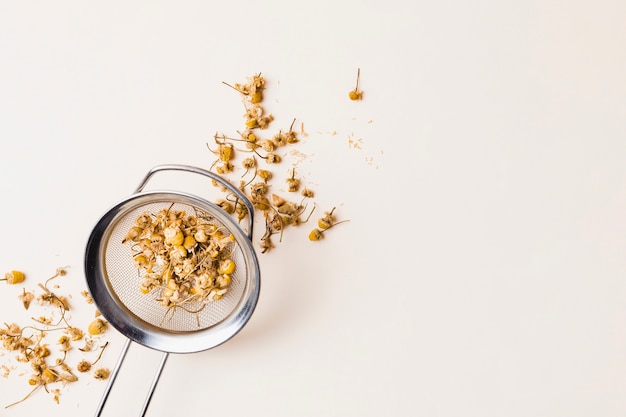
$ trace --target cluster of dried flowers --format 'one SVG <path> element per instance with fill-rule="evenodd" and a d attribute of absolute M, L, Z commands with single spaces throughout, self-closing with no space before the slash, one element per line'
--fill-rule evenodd
<path fill-rule="evenodd" d="M 22 399 L 5 406 L 8 408 L 24 401 L 41 388 L 53 395 L 54 401 L 58 403 L 61 391 L 59 387 L 78 381 L 80 373 L 89 372 L 100 359 L 108 343 L 101 345 L 100 335 L 106 331 L 108 323 L 98 316 L 90 323 L 86 331 L 72 325 L 69 317 L 70 305 L 67 297 L 56 293 L 49 286 L 51 280 L 67 275 L 67 267 L 62 267 L 57 269 L 55 274 L 44 282 L 38 284 L 38 293 L 27 291 L 25 286 L 18 298 L 24 308 L 28 310 L 33 301 L 42 306 L 48 314 L 32 319 L 32 323 L 22 326 L 16 323 L 4 323 L 4 327 L 0 327 L 0 355 L 14 354 L 18 364 L 23 364 L 30 369 L 28 384 L 32 387 L 30 392 Z M 9 284 L 15 285 L 25 282 L 25 274 L 20 271 L 11 271 L 5 275 L 5 281 Z M 82 358 L 72 367 L 68 358 L 68 352 L 73 350 L 75 344 L 82 344 L 76 349 L 82 353 Z M 92 375 L 97 379 L 107 379 L 110 371 L 105 368 L 97 368 Z M 8 362 L 0 367 L 7 378 L 15 366 L 10 367 Z M 55 342 L 48 342 L 52 334 L 61 334 Z M 93 302 L 85 290 L 83 295 L 88 303 Z M 86 356 L 95 356 L 94 360 L 87 360 Z"/>
<path fill-rule="evenodd" d="M 324 233 L 329 229 L 333 227 L 338 224 L 348 221 L 349 220 L 337 221 L 333 213 L 334 213 L 335 207 L 333 209 L 325 213 L 323 217 L 319 218 L 317 223 L 318 227 L 313 229 L 309 234 L 309 240 L 314 241 L 320 240 L 324 237 Z"/>
<path fill-rule="evenodd" d="M 170 208 L 154 214 L 145 213 L 138 217 L 124 240 L 132 243 L 134 261 L 141 274 L 140 292 L 147 294 L 156 289 L 161 292 L 157 300 L 166 307 L 184 307 L 185 303 L 206 302 L 220 299 L 227 290 L 236 266 L 231 257 L 234 236 L 228 232 L 220 230 L 207 218 L 197 213 L 190 215 Z M 53 395 L 54 401 L 59 403 L 60 387 L 78 381 L 80 374 L 90 372 L 101 358 L 109 342 L 101 343 L 100 337 L 109 326 L 96 310 L 96 317 L 88 326 L 86 332 L 70 324 L 68 298 L 51 290 L 48 285 L 52 280 L 67 275 L 67 267 L 62 267 L 42 284 L 38 284 L 39 294 L 24 289 L 18 298 L 27 311 L 33 301 L 50 308 L 51 315 L 32 318 L 32 323 L 24 326 L 12 323 L 0 327 L 0 356 L 14 352 L 17 361 L 30 367 L 28 383 L 32 388 L 25 397 L 6 406 L 8 408 L 26 400 L 41 388 Z M 307 222 L 315 209 L 315 204 L 304 219 L 302 217 L 307 209 L 306 200 L 314 197 L 313 190 L 302 186 L 302 179 L 297 177 L 295 167 L 286 181 L 288 193 L 301 193 L 300 202 L 290 201 L 270 191 L 273 174 L 267 165 L 280 164 L 283 159 L 278 152 L 280 148 L 296 144 L 301 140 L 294 128 L 295 118 L 287 131 L 280 130 L 270 137 L 262 138 L 259 131 L 267 129 L 274 119 L 272 114 L 267 114 L 262 104 L 266 82 L 260 73 L 248 78 L 246 83 L 225 84 L 239 92 L 245 107 L 245 128 L 234 138 L 218 133 L 214 137 L 217 158 L 211 166 L 219 175 L 228 176 L 235 171 L 235 144 L 244 143 L 244 149 L 237 149 L 252 154 L 240 162 L 244 171 L 238 187 L 250 200 L 255 208 L 263 213 L 265 221 L 265 232 L 259 243 L 263 254 L 274 247 L 272 235 L 282 234 L 286 226 L 297 226 Z M 317 227 L 307 235 L 311 241 L 321 240 L 328 229 L 347 220 L 337 222 L 333 208 L 318 219 Z M 224 210 L 242 220 L 247 216 L 247 208 L 231 194 L 216 202 Z M 77 342 L 83 345 L 76 349 L 84 354 L 94 356 L 93 360 L 81 359 L 72 367 L 68 361 L 68 354 Z M 22 271 L 12 270 L 0 279 L 11 285 L 24 283 L 26 276 Z M 363 93 L 359 88 L 360 68 L 357 73 L 356 87 L 348 93 L 350 100 L 362 100 Z M 101 367 L 94 370 L 92 377 L 102 381 L 110 376 L 109 369 Z M 2 363 L 0 369 L 7 378 L 14 368 Z M 48 337 L 51 333 L 62 334 L 51 347 Z M 87 291 L 82 291 L 87 303 L 94 303 Z M 265 162 L 266 167 L 260 168 L 258 158 Z"/>
<path fill-rule="evenodd" d="M 289 198 L 270 191 L 273 176 L 271 166 L 282 163 L 283 159 L 279 153 L 282 148 L 295 145 L 300 141 L 299 134 L 294 129 L 295 118 L 287 130 L 280 130 L 275 134 L 262 137 L 263 133 L 274 119 L 272 115 L 267 113 L 263 106 L 263 93 L 267 82 L 260 73 L 248 78 L 246 83 L 225 84 L 239 92 L 245 107 L 244 120 L 245 129 L 237 132 L 237 137 L 230 137 L 223 134 L 215 134 L 214 139 L 217 149 L 208 148 L 218 157 L 210 167 L 233 182 L 235 167 L 235 150 L 252 154 L 241 161 L 241 167 L 244 171 L 239 180 L 239 189 L 249 198 L 255 209 L 262 212 L 265 222 L 265 232 L 259 243 L 262 254 L 275 247 L 272 236 L 279 234 L 281 238 L 286 227 L 300 225 L 307 222 L 315 209 L 315 205 L 307 212 L 307 200 L 314 198 L 314 191 L 307 187 L 302 186 L 302 179 L 297 176 L 296 168 L 292 168 L 286 180 L 286 189 L 288 193 L 301 194 L 299 199 Z M 234 215 L 240 220 L 246 217 L 247 209 L 235 196 L 228 194 L 216 203 L 227 212 Z M 310 240 L 318 240 L 323 236 L 318 229 L 314 229 L 309 236 Z M 338 224 L 330 211 L 324 217 L 333 224 Z M 358 77 L 356 92 L 359 100 L 362 95 L 358 89 Z"/>
<path fill-rule="evenodd" d="M 226 293 L 231 283 L 231 274 L 235 271 L 236 265 L 232 258 L 234 236 L 225 230 L 220 230 L 210 217 L 201 213 L 188 214 L 183 211 L 173 210 L 171 206 L 156 213 L 144 213 L 137 218 L 122 243 L 131 242 L 135 264 L 140 272 L 140 290 L 144 295 L 157 291 L 157 301 L 162 305 L 172 309 L 178 307 L 187 310 L 185 306 L 203 304 L 220 299 Z"/>

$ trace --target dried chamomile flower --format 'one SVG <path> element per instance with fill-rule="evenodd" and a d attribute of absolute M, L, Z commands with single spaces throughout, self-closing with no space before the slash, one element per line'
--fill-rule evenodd
<path fill-rule="evenodd" d="M 275 134 L 272 138 L 273 143 L 278 147 L 284 146 L 287 144 L 287 140 L 285 135 L 284 135 L 282 131 L 278 132 L 280 133 Z"/>
<path fill-rule="evenodd" d="M 223 175 L 234 171 L 234 165 L 230 162 L 226 162 L 219 164 L 216 166 L 216 170 L 218 174 Z"/>
<path fill-rule="evenodd" d="M 67 275 L 67 268 L 68 270 L 69 266 L 64 266 L 66 267 L 61 267 L 57 268 L 55 275 L 53 275 L 50 279 L 56 278 L 58 276 L 63 276 Z"/>
<path fill-rule="evenodd" d="M 260 169 L 259 171 L 258 169 L 258 176 L 263 179 L 266 183 L 271 179 L 273 175 L 272 174 L 270 171 L 264 169 Z"/>
<path fill-rule="evenodd" d="M 260 73 L 249 78 L 247 83 L 243 84 L 235 83 L 234 86 L 224 82 L 222 83 L 234 89 L 247 99 L 250 103 L 254 104 L 258 104 L 262 102 L 263 98 L 263 91 L 265 87 L 265 80 Z"/>
<path fill-rule="evenodd" d="M 91 295 L 87 290 L 83 290 L 81 293 L 88 305 L 89 304 L 93 304 L 94 302 L 94 301 Z"/>
<path fill-rule="evenodd" d="M 250 192 L 253 197 L 258 197 L 267 194 L 269 187 L 266 182 L 258 182 L 251 185 L 251 187 Z"/>
<path fill-rule="evenodd" d="M 47 304 L 50 305 L 55 306 L 64 311 L 70 310 L 70 306 L 68 301 L 65 296 L 55 294 L 55 293 L 50 291 L 45 285 L 39 284 L 40 288 L 44 289 L 44 293 L 40 294 L 37 298 L 38 304 L 43 305 Z"/>
<path fill-rule="evenodd" d="M 234 205 L 232 203 L 225 199 L 221 199 L 217 200 L 216 205 L 226 212 L 230 214 L 234 214 L 235 209 Z"/>
<path fill-rule="evenodd" d="M 331 227 L 334 224 L 335 220 L 333 213 L 336 207 L 332 207 L 334 208 L 329 212 L 325 212 L 325 214 L 322 218 L 318 219 L 318 227 L 322 229 L 327 229 Z"/>
<path fill-rule="evenodd" d="M 265 253 L 275 247 L 271 239 L 271 234 L 267 234 L 261 239 L 260 243 L 261 253 Z"/>
<path fill-rule="evenodd" d="M 51 325 L 53 321 L 51 317 L 41 316 L 39 318 L 33 319 L 39 323 L 46 325 Z"/>
<path fill-rule="evenodd" d="M 300 187 L 301 181 L 300 179 L 295 177 L 295 172 L 296 174 L 295 167 L 292 171 L 292 173 L 291 177 L 287 178 L 286 183 L 287 181 L 288 187 L 288 191 L 290 192 L 294 192 L 298 191 Z"/>
<path fill-rule="evenodd" d="M 340 222 L 335 221 L 334 213 L 335 207 L 329 212 L 325 212 L 325 215 L 318 220 L 318 228 L 311 230 L 308 236 L 309 240 L 314 241 L 319 241 L 324 237 L 324 233 L 329 229 L 341 223 L 347 222 L 349 220 L 338 221 Z"/>
<path fill-rule="evenodd" d="M 242 161 L 242 165 L 244 169 L 245 168 L 247 174 L 248 170 L 255 168 L 257 166 L 256 159 L 253 157 L 248 157 L 250 158 L 246 158 Z"/>
<path fill-rule="evenodd" d="M 104 351 L 108 345 L 107 341 L 104 346 L 103 345 L 98 356 L 94 362 L 90 362 L 85 359 L 81 360 L 77 365 L 77 370 L 82 373 L 88 372 L 101 358 Z"/>
<path fill-rule="evenodd" d="M 267 163 L 272 164 L 276 164 L 281 162 L 281 157 L 275 153 L 269 152 L 265 157 L 264 159 L 266 159 Z"/>
<path fill-rule="evenodd" d="M 237 215 L 238 220 L 240 220 L 240 221 L 247 217 L 248 213 L 248 209 L 247 208 L 244 204 L 240 203 L 238 203 L 237 205 L 236 203 L 235 211 Z"/>
<path fill-rule="evenodd" d="M 232 259 L 228 258 L 227 258 L 220 261 L 219 264 L 217 271 L 220 274 L 227 274 L 229 275 L 233 273 L 236 267 L 235 263 Z"/>
<path fill-rule="evenodd" d="M 71 339 L 67 335 L 63 335 L 59 338 L 58 343 L 60 346 L 59 350 L 63 352 L 66 352 L 72 349 L 71 343 Z"/>
<path fill-rule="evenodd" d="M 271 203 L 270 203 L 268 198 L 264 196 L 260 195 L 252 195 L 251 200 L 252 203 L 255 209 L 265 212 L 269 210 L 271 210 Z"/>
<path fill-rule="evenodd" d="M 80 329 L 76 327 L 68 326 L 66 330 L 68 334 L 72 341 L 76 341 L 81 340 L 84 336 L 84 332 Z"/>
<path fill-rule="evenodd" d="M 265 80 L 260 73 L 254 75 L 249 81 L 248 85 L 247 85 L 249 93 L 251 104 L 257 104 L 263 101 L 263 91 L 265 87 Z"/>
<path fill-rule="evenodd" d="M 85 338 L 84 341 L 84 346 L 78 349 L 81 351 L 84 352 L 89 352 L 93 350 L 95 346 L 96 342 L 93 338 Z"/>
<path fill-rule="evenodd" d="M 53 396 L 53 400 L 58 404 L 60 403 L 59 398 L 61 394 L 61 392 L 59 388 L 55 388 L 55 389 L 50 390 L 50 392 Z"/>
<path fill-rule="evenodd" d="M 18 296 L 18 299 L 21 300 L 25 309 L 28 309 L 32 301 L 35 297 L 35 295 L 31 292 L 27 292 L 24 288 L 22 294 Z"/>
<path fill-rule="evenodd" d="M 268 152 L 272 152 L 277 146 L 277 144 L 271 139 L 263 139 L 265 140 L 261 140 L 257 141 L 256 145 L 261 148 L 265 151 Z"/>
<path fill-rule="evenodd" d="M 103 380 L 107 379 L 110 375 L 110 370 L 107 368 L 98 368 L 100 369 L 96 369 L 93 375 L 94 378 L 98 380 Z"/>
<path fill-rule="evenodd" d="M 214 136 L 214 140 L 217 145 L 217 150 L 212 150 L 207 142 L 206 147 L 217 156 L 219 160 L 226 163 L 231 161 L 235 158 L 234 148 L 233 144 L 226 141 L 228 139 L 225 135 L 216 133 Z"/>
<path fill-rule="evenodd" d="M 245 124 L 247 128 L 255 128 L 266 129 L 269 125 L 274 119 L 273 115 L 271 114 L 266 115 L 264 110 L 260 105 L 255 105 L 246 109 L 245 116 Z"/>
<path fill-rule="evenodd" d="M 322 239 L 323 235 L 321 230 L 317 229 L 312 229 L 308 236 L 310 241 L 317 241 Z"/>
<path fill-rule="evenodd" d="M 349 95 L 350 100 L 356 101 L 357 100 L 362 100 L 363 96 L 363 92 L 359 89 L 360 71 L 360 67 L 357 71 L 356 85 L 354 89 L 350 91 L 348 95 Z"/>
<path fill-rule="evenodd" d="M 298 133 L 293 130 L 293 126 L 296 120 L 295 118 L 294 118 L 291 125 L 290 126 L 289 131 L 284 134 L 285 139 L 288 144 L 293 144 L 299 142 L 299 139 L 297 134 Z"/>
<path fill-rule="evenodd" d="M 0 281 L 5 281 L 9 284 L 13 285 L 15 284 L 22 283 L 25 279 L 25 274 L 22 272 L 17 270 L 13 270 L 7 273 L 6 273 L 4 278 L 0 278 Z"/>
<path fill-rule="evenodd" d="M 232 144 L 228 143 L 223 143 L 219 145 L 219 159 L 224 162 L 229 162 L 233 159 L 234 155 L 234 147 Z"/>
<path fill-rule="evenodd" d="M 101 318 L 97 318 L 91 322 L 88 327 L 88 333 L 91 335 L 99 335 L 103 333 L 107 330 L 108 326 L 108 323 Z"/>
<path fill-rule="evenodd" d="M 61 267 L 56 269 L 56 273 L 51 277 L 46 280 L 44 284 L 37 284 L 44 292 L 37 297 L 37 300 L 40 305 L 44 305 L 47 304 L 58 307 L 61 311 L 65 312 L 70 310 L 69 302 L 65 296 L 59 295 L 53 292 L 48 288 L 48 284 L 53 280 L 59 277 L 66 276 L 68 267 Z"/>
<path fill-rule="evenodd" d="M 253 145 L 257 140 L 258 139 L 256 134 L 249 128 L 247 128 L 242 132 L 238 132 L 242 140 L 248 144 Z M 251 147 L 247 146 L 245 146 L 249 148 Z"/>
<path fill-rule="evenodd" d="M 92 365 L 91 364 L 89 361 L 82 359 L 77 365 L 77 370 L 82 373 L 87 372 L 90 370 Z"/>
<path fill-rule="evenodd" d="M 306 198 L 313 198 L 314 196 L 314 191 L 306 187 L 302 189 L 301 194 L 303 196 Z"/>
<path fill-rule="evenodd" d="M 278 213 L 289 216 L 299 215 L 304 211 L 304 206 L 300 204 L 290 201 L 288 201 L 280 197 L 273 193 L 272 197 L 273 203 Z"/>

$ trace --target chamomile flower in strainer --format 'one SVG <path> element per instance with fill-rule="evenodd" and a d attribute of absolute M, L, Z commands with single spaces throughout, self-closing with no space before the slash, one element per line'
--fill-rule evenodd
<path fill-rule="evenodd" d="M 128 341 L 110 378 L 109 383 L 99 407 L 101 411 L 131 341 L 165 353 L 144 408 L 145 411 L 169 353 L 189 353 L 210 349 L 230 339 L 247 323 L 257 303 L 260 287 L 260 273 L 257 258 L 251 243 L 253 223 L 253 207 L 245 196 L 228 182 L 212 172 L 184 165 L 164 165 L 153 168 L 144 179 L 134 194 L 110 208 L 94 227 L 87 244 L 85 263 L 87 283 L 93 300 L 108 323 L 127 337 Z M 248 210 L 248 234 L 230 216 L 213 203 L 194 195 L 176 191 L 142 191 L 152 175 L 162 171 L 179 171 L 206 176 L 228 188 Z"/>

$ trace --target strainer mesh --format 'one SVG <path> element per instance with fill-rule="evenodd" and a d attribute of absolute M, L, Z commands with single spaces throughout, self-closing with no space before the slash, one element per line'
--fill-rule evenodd
<path fill-rule="evenodd" d="M 187 204 L 167 202 L 153 202 L 136 207 L 123 214 L 112 228 L 104 249 L 104 275 L 111 292 L 128 311 L 128 313 L 145 322 L 164 330 L 174 332 L 191 332 L 205 329 L 216 325 L 233 312 L 241 300 L 246 286 L 246 279 L 249 267 L 240 245 L 236 240 L 232 256 L 236 266 L 228 292 L 220 300 L 203 303 L 185 304 L 185 308 L 169 308 L 159 304 L 160 289 L 156 289 L 147 294 L 140 292 L 141 277 L 139 269 L 134 265 L 132 244 L 122 242 L 138 216 L 146 212 L 155 214 L 163 209 L 167 209 L 197 213 L 208 218 L 220 229 L 228 230 L 224 223 L 199 208 Z"/>

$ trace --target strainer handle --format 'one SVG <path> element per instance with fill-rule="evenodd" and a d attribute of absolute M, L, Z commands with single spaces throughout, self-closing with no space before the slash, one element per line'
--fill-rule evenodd
<path fill-rule="evenodd" d="M 210 171 L 200 168 L 188 165 L 172 164 L 165 164 L 153 167 L 147 174 L 137 188 L 136 192 L 142 191 L 154 174 L 161 171 L 182 171 L 194 173 L 208 177 L 216 181 L 227 188 L 236 195 L 239 200 L 244 204 L 248 212 L 248 216 L 247 216 L 249 224 L 248 231 L 248 237 L 251 241 L 253 237 L 254 211 L 254 207 L 244 193 L 224 178 Z"/>
<path fill-rule="evenodd" d="M 131 343 L 131 339 L 127 339 L 119 356 L 116 364 L 114 369 L 112 373 L 109 377 L 109 380 L 104 393 L 98 405 L 97 410 L 95 416 L 100 417 L 107 401 L 118 374 L 120 370 L 129 349 Z"/>

